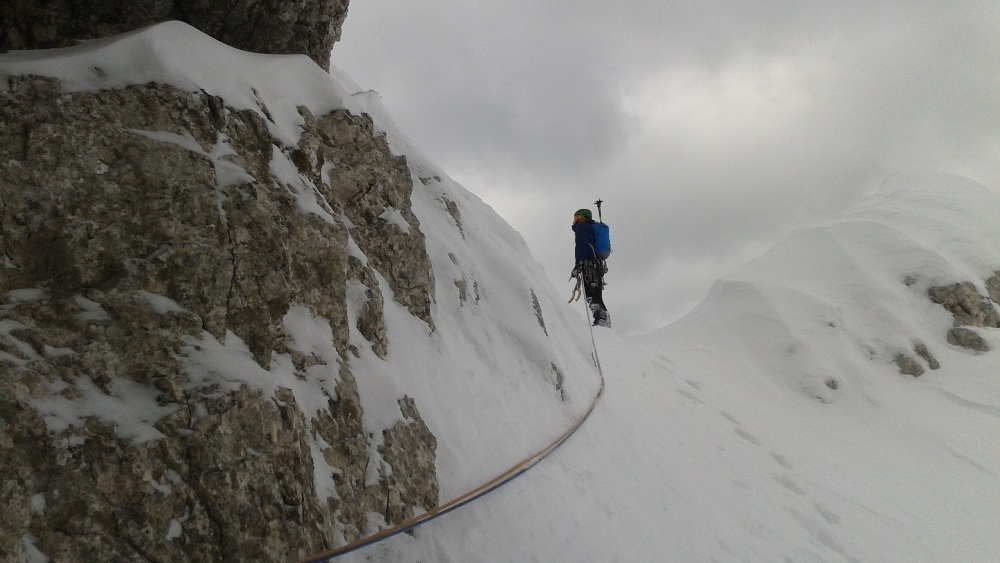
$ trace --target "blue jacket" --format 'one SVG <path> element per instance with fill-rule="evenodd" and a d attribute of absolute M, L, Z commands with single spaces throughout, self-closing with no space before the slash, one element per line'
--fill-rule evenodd
<path fill-rule="evenodd" d="M 584 220 L 573 224 L 572 228 L 575 234 L 575 257 L 576 263 L 596 259 L 595 249 L 596 243 L 595 235 L 592 227 L 594 220 Z"/>

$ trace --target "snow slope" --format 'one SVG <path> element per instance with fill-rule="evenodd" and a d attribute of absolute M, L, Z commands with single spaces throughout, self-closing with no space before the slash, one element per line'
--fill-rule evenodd
<path fill-rule="evenodd" d="M 644 337 L 626 340 L 602 329 L 595 336 L 608 387 L 590 420 L 555 454 L 507 486 L 473 504 L 388 541 L 342 557 L 340 561 L 439 562 L 933 562 L 994 563 L 1000 559 L 1000 543 L 994 538 L 1000 515 L 1000 386 L 997 351 L 977 357 L 944 343 L 951 316 L 924 296 L 928 286 L 967 280 L 978 284 L 1000 266 L 997 193 L 960 179 L 940 176 L 899 176 L 837 220 L 792 234 L 756 261 L 717 283 L 701 306 L 684 319 Z M 240 54 L 175 23 L 88 45 L 81 60 L 64 51 L 0 57 L 0 74 L 26 71 L 72 78 L 67 88 L 98 88 L 113 75 L 113 85 L 158 80 L 211 93 L 255 109 L 247 89 L 256 88 L 274 116 L 280 139 L 295 141 L 294 104 L 305 103 L 317 114 L 341 104 L 371 112 L 398 152 L 407 154 L 415 179 L 413 205 L 427 238 L 437 284 L 434 333 L 393 303 L 385 282 L 390 352 L 385 362 L 369 353 L 350 360 L 361 387 L 369 430 L 377 431 L 392 420 L 398 395 L 414 397 L 437 440 L 442 502 L 470 488 L 547 443 L 587 407 L 599 381 L 589 362 L 591 343 L 583 310 L 565 304 L 564 288 L 554 289 L 517 234 L 483 202 L 452 181 L 396 131 L 373 93 L 363 92 L 337 71 L 328 77 L 296 58 Z M 927 345 L 943 366 L 916 379 L 898 374 L 892 357 L 918 343 Z M 302 73 L 283 76 L 281 91 L 271 88 L 270 68 L 290 72 L 285 63 Z M 204 67 L 219 57 L 239 72 L 217 72 Z M 197 43 L 201 57 L 176 56 L 174 49 Z M 470 295 L 462 302 L 453 282 L 465 280 Z M 538 324 L 530 293 L 535 292 L 546 326 Z M 563 377 L 564 401 L 558 396 L 554 363 Z M 448 210 L 445 199 L 456 202 L 461 222 Z M 1000 334 L 981 331 L 992 344 L 1000 346 Z M 88 75 L 93 65 L 119 70 Z"/>
<path fill-rule="evenodd" d="M 384 360 L 375 355 L 355 324 L 367 287 L 349 284 L 346 297 L 352 322 L 351 339 L 360 356 L 336 357 L 327 320 L 313 318 L 303 307 L 293 308 L 283 320 L 295 346 L 328 359 L 329 367 L 348 361 L 358 382 L 366 431 L 378 441 L 384 430 L 404 418 L 397 401 L 405 395 L 411 397 L 437 441 L 439 487 L 442 503 L 476 486 L 551 442 L 587 407 L 599 388 L 599 376 L 590 361 L 588 328 L 565 306 L 565 297 L 550 284 L 521 237 L 490 208 L 409 147 L 401 135 L 393 134 L 391 140 L 399 154 L 409 154 L 414 184 L 412 207 L 425 235 L 435 280 L 434 331 L 396 302 L 386 281 L 378 275 L 385 306 L 388 353 Z M 72 48 L 0 54 L 0 87 L 7 87 L 7 77 L 28 74 L 58 78 L 64 92 L 92 91 L 155 82 L 221 97 L 229 107 L 261 113 L 281 147 L 273 147 L 271 171 L 285 184 L 309 186 L 288 164 L 283 151 L 298 142 L 303 120 L 296 108 L 305 106 L 318 116 L 339 108 L 373 113 L 377 129 L 395 131 L 374 93 L 364 92 L 340 72 L 326 73 L 305 56 L 258 55 L 235 50 L 180 22 L 168 22 L 130 33 L 88 42 Z M 202 340 L 184 351 L 186 368 L 193 382 L 220 382 L 225 387 L 247 383 L 271 395 L 277 387 L 290 388 L 305 409 L 324 408 L 332 372 L 303 382 L 295 376 L 289 360 L 276 358 L 270 371 L 255 365 L 245 344 L 232 332 L 220 343 L 205 332 Z M 319 496 L 333 493 L 330 472 L 317 443 L 314 450 Z M 48 413 L 62 425 L 73 424 L 92 411 L 51 404 Z M 350 222 L 321 211 L 333 206 L 300 205 L 301 213 L 318 213 L 324 220 Z M 155 440 L 158 434 L 137 422 L 122 430 Z M 373 480 L 393 468 L 371 462 Z M 148 137 L 172 142 L 178 136 L 149 130 Z M 351 244 L 344 251 L 366 262 L 359 245 Z M 402 216 L 386 209 L 384 220 L 403 221 Z M 110 419 L 124 425 L 129 419 L 123 416 Z"/>
<path fill-rule="evenodd" d="M 997 249 L 1000 195 L 956 177 L 900 175 L 837 220 L 789 235 L 765 255 L 716 284 L 702 305 L 684 319 L 651 334 L 626 341 L 607 331 L 597 332 L 597 344 L 607 380 L 606 394 L 586 425 L 553 457 L 513 484 L 464 511 L 424 526 L 412 537 L 395 538 L 349 561 L 668 562 L 994 562 L 1000 560 L 996 531 L 1000 516 L 1000 385 L 997 351 L 978 356 L 944 343 L 951 316 L 924 296 L 927 286 L 969 280 L 979 284 L 1000 265 Z M 924 342 L 943 366 L 918 378 L 900 375 L 892 359 L 898 351 L 911 351 L 915 342 Z M 988 342 L 1000 346 L 998 331 L 982 330 Z"/>

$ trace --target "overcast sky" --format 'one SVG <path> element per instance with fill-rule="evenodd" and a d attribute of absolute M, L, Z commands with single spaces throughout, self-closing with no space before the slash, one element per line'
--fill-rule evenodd
<path fill-rule="evenodd" d="M 353 0 L 332 61 L 362 86 L 378 91 L 400 129 L 455 179 L 483 199 L 523 235 L 557 287 L 571 291 L 566 279 L 573 265 L 571 221 L 573 212 L 601 197 L 614 246 L 605 298 L 618 331 L 631 334 L 657 328 L 685 313 L 703 297 L 713 281 L 766 250 L 781 235 L 832 216 L 897 171 L 926 169 L 959 173 L 993 188 L 1000 187 L 1000 3 L 995 0 L 805 1 L 621 0 L 614 2 L 567 0 L 511 0 L 506 2 Z"/>

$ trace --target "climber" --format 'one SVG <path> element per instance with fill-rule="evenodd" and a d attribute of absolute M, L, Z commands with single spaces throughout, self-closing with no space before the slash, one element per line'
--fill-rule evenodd
<path fill-rule="evenodd" d="M 598 257 L 595 248 L 596 242 L 591 211 L 587 209 L 580 209 L 574 213 L 573 228 L 575 235 L 575 265 L 571 277 L 575 277 L 582 281 L 587 303 L 593 314 L 593 326 L 610 327 L 610 318 L 603 300 L 604 274 L 607 272 L 605 262 Z"/>

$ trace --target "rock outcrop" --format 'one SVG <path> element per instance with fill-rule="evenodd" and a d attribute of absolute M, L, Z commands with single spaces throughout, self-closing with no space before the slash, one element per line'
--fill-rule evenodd
<path fill-rule="evenodd" d="M 968 349 L 978 353 L 989 351 L 990 347 L 984 338 L 975 331 L 966 327 L 985 328 L 1000 328 L 1000 316 L 994 304 L 1000 295 L 1000 271 L 985 281 L 989 297 L 982 296 L 971 282 L 956 283 L 951 285 L 933 287 L 928 290 L 928 295 L 931 300 L 947 309 L 954 316 L 954 326 L 947 332 L 947 340 L 950 344 Z"/>
<path fill-rule="evenodd" d="M 353 325 L 382 357 L 390 346 L 384 325 L 382 279 L 389 295 L 433 330 L 430 305 L 435 284 L 418 219 L 410 211 L 411 178 L 405 160 L 392 154 L 367 117 L 342 110 L 316 117 L 302 107 L 303 133 L 298 146 L 287 147 L 273 137 L 261 113 L 229 109 L 220 98 L 155 84 L 96 92 L 62 93 L 53 79 L 12 76 L 9 89 L 0 89 L 0 474 L 0 561 L 23 561 L 41 547 L 53 561 L 288 561 L 361 537 L 381 522 L 395 522 L 436 505 L 435 442 L 411 397 L 399 397 L 400 423 L 373 436 L 362 428 L 363 411 L 350 359 L 359 353 L 349 334 Z"/>
<path fill-rule="evenodd" d="M 925 293 L 931 301 L 944 307 L 953 316 L 953 325 L 944 336 L 947 343 L 979 354 L 991 350 L 988 342 L 975 330 L 993 328 L 1000 328 L 1000 314 L 994 304 L 1000 296 L 1000 271 L 985 282 L 989 298 L 981 295 L 974 284 L 968 281 L 946 285 L 929 287 Z M 900 374 L 918 377 L 925 373 L 924 364 L 932 370 L 937 370 L 942 366 L 937 358 L 933 355 L 926 344 L 917 342 L 913 348 L 913 354 L 906 352 L 897 352 L 893 359 L 899 369 Z M 911 287 L 917 283 L 917 278 L 909 275 L 903 282 Z"/>
<path fill-rule="evenodd" d="M 927 292 L 932 301 L 945 307 L 954 317 L 956 326 L 971 326 L 996 328 L 1000 327 L 1000 316 L 988 298 L 979 294 L 975 286 L 970 282 L 964 282 L 945 286 L 932 287 Z"/>
<path fill-rule="evenodd" d="M 273 54 L 307 54 L 323 68 L 329 70 L 331 48 L 339 39 L 348 8 L 348 0 L 233 0 L 222 2 L 214 0 L 51 0 L 44 2 L 32 0 L 11 0 L 0 3 L 0 51 L 50 48 L 70 46 L 84 40 L 119 34 L 168 20 L 180 20 L 229 45 L 245 51 Z"/>

